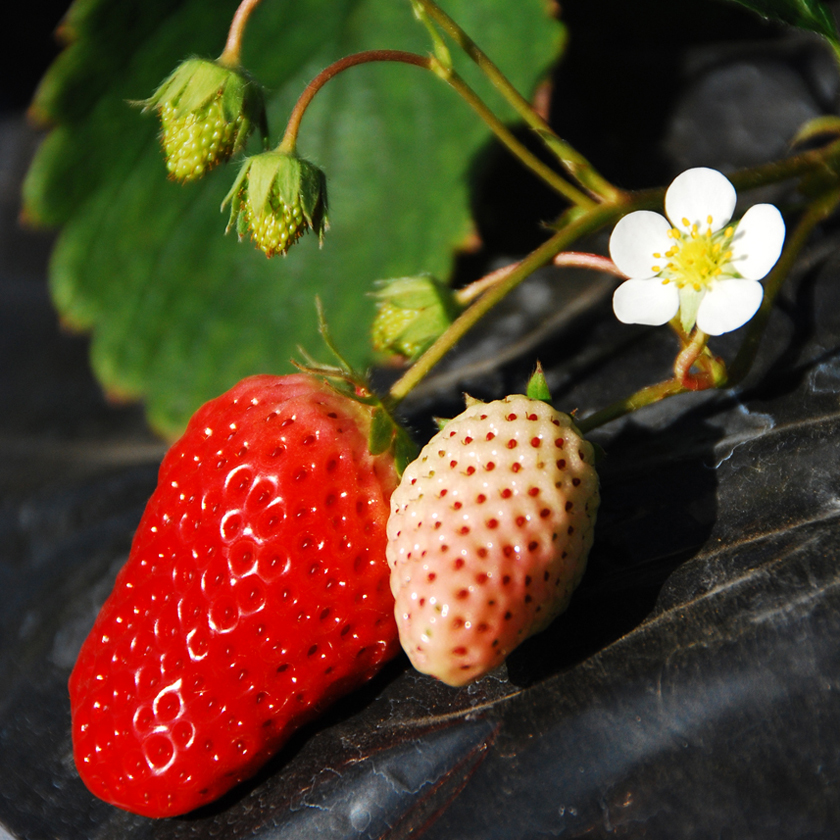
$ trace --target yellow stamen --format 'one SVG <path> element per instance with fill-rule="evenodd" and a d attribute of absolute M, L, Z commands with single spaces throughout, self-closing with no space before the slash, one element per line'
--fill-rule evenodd
<path fill-rule="evenodd" d="M 656 274 L 657 274 L 662 270 L 660 266 L 656 265 L 655 265 L 650 269 Z"/>
<path fill-rule="evenodd" d="M 684 227 L 689 227 L 690 223 L 688 218 L 684 217 L 682 219 L 682 223 Z"/>

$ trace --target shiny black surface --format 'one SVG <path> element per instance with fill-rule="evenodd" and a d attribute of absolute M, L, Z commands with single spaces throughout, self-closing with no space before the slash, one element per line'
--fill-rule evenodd
<path fill-rule="evenodd" d="M 416 674 L 401 657 L 369 685 L 297 735 L 257 778 L 202 813 L 157 822 L 122 813 L 88 795 L 72 766 L 66 681 L 77 650 L 127 551 L 164 448 L 145 431 L 139 409 L 106 406 L 87 370 L 85 341 L 60 334 L 42 282 L 48 239 L 4 228 L 0 252 L 0 390 L 4 407 L 0 427 L 0 838 L 82 840 L 401 838 L 504 840 L 556 837 L 701 838 L 819 838 L 836 836 L 840 818 L 840 404 L 840 245 L 836 222 L 830 221 L 813 238 L 782 295 L 752 374 L 738 391 L 678 397 L 605 427 L 593 435 L 608 453 L 601 467 L 603 500 L 590 568 L 567 613 L 512 655 L 505 668 L 460 691 Z M 604 76 L 630 58 L 661 102 L 654 119 L 613 124 L 609 135 L 593 136 L 603 114 L 576 100 L 557 119 L 591 122 L 566 133 L 610 175 L 629 187 L 666 180 L 687 166 L 700 164 L 731 168 L 780 156 L 799 122 L 835 108 L 836 70 L 815 40 L 754 27 L 738 14 L 726 39 L 709 27 L 682 39 L 670 18 L 655 25 L 673 40 L 614 44 Z M 558 408 L 588 412 L 667 374 L 676 346 L 665 330 L 621 327 L 609 311 L 611 282 L 545 272 L 525 284 L 485 329 L 469 339 L 405 408 L 422 435 L 431 415 L 457 412 L 462 389 L 486 398 L 522 387 L 535 355 L 542 357 Z M 6 155 L 20 172 L 33 141 L 19 119 L 3 121 Z M 595 30 L 586 18 L 559 81 L 580 84 L 587 71 L 580 54 Z M 490 212 L 479 216 L 488 245 L 501 244 Z M 615 82 L 610 108 L 626 113 L 624 83 Z M 787 203 L 794 196 L 779 188 L 754 199 Z M 737 347 L 737 333 L 713 344 L 725 356 Z M 7 220 L 16 201 L 10 185 L 2 197 Z M 610 87 L 599 75 L 592 88 L 605 97 Z M 582 4 L 568 2 L 571 25 Z"/>

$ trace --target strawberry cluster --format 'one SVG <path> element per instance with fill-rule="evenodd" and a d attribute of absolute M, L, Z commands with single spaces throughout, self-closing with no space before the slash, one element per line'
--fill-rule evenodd
<path fill-rule="evenodd" d="M 474 401 L 431 440 L 399 480 L 397 466 L 405 457 L 404 433 L 391 424 L 383 407 L 368 394 L 338 391 L 312 374 L 251 377 L 201 408 L 161 464 L 158 483 L 137 530 L 129 557 L 81 650 L 70 680 L 74 756 L 80 775 L 92 793 L 122 808 L 151 817 L 174 816 L 208 803 L 254 773 L 300 725 L 377 672 L 403 646 L 415 667 L 456 686 L 477 678 L 500 663 L 526 637 L 544 628 L 566 605 L 582 574 L 592 539 L 599 494 L 593 452 L 569 419 L 540 400 L 517 396 L 487 404 Z"/>

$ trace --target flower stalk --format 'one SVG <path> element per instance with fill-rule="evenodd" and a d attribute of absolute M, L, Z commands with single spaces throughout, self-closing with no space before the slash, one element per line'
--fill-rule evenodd
<path fill-rule="evenodd" d="M 628 209 L 623 203 L 596 205 L 576 218 L 558 231 L 513 268 L 500 282 L 490 288 L 456 319 L 452 324 L 389 390 L 390 401 L 395 404 L 401 402 L 428 374 L 432 369 L 492 308 L 536 270 L 551 262 L 554 257 L 578 239 L 617 219 Z M 661 192 L 639 193 L 635 198 L 636 204 L 642 206 L 655 202 L 657 193 L 661 197 Z"/>
<path fill-rule="evenodd" d="M 252 13 L 262 0 L 242 0 L 232 20 L 225 47 L 218 60 L 221 65 L 235 69 L 240 66 L 241 50 L 245 29 Z"/>
<path fill-rule="evenodd" d="M 625 278 L 625 276 L 608 257 L 596 254 L 570 251 L 564 251 L 554 256 L 550 263 L 556 267 L 565 267 L 584 268 Z M 496 270 L 455 292 L 455 298 L 458 303 L 465 306 L 480 296 L 489 289 L 499 284 L 519 266 L 521 262 L 516 262 Z"/>
<path fill-rule="evenodd" d="M 430 70 L 430 58 L 406 51 L 384 49 L 364 51 L 347 56 L 331 64 L 311 80 L 298 99 L 290 115 L 283 138 L 277 149 L 290 154 L 294 153 L 302 118 L 315 96 L 327 82 L 346 70 L 362 64 L 376 62 L 394 62 L 403 63 Z"/>
<path fill-rule="evenodd" d="M 564 179 L 528 150 L 464 81 L 460 76 L 433 56 L 429 57 L 399 50 L 368 50 L 347 56 L 333 63 L 311 80 L 294 106 L 278 151 L 294 154 L 303 116 L 316 95 L 331 79 L 348 69 L 363 64 L 377 62 L 395 62 L 408 64 L 431 71 L 450 86 L 472 108 L 491 130 L 502 144 L 532 172 L 573 204 L 583 207 L 588 207 L 594 204 L 593 200 Z"/>
<path fill-rule="evenodd" d="M 834 187 L 813 203 L 795 229 L 776 264 L 765 280 L 763 301 L 729 370 L 723 360 L 711 353 L 707 345 L 708 335 L 697 329 L 685 332 L 678 316 L 672 323 L 683 347 L 675 362 L 675 374 L 673 378 L 648 386 L 579 421 L 577 426 L 585 433 L 634 411 L 664 399 L 694 390 L 721 389 L 737 384 L 751 367 L 760 338 L 779 288 L 814 227 L 840 205 L 840 188 Z M 485 277 L 463 290 L 462 303 L 473 302 L 391 388 L 387 400 L 392 407 L 402 401 L 485 314 L 537 269 L 553 261 L 578 260 L 580 256 L 571 251 L 565 259 L 562 252 L 580 237 L 591 233 L 633 211 L 650 209 L 662 205 L 665 189 L 651 189 L 585 209 L 576 209 L 557 232 L 522 261 Z M 829 173 L 835 186 L 840 179 L 840 144 L 838 140 L 821 149 L 811 150 L 778 162 L 733 173 L 729 178 L 734 186 L 746 190 L 822 172 Z M 607 258 L 600 258 L 606 262 L 597 267 L 606 271 Z M 624 276 L 619 268 L 615 273 Z"/>

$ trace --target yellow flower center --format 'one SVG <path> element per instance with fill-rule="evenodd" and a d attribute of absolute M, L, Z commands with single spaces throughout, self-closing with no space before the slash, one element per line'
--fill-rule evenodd
<path fill-rule="evenodd" d="M 703 233 L 695 222 L 687 232 L 673 227 L 667 234 L 675 242 L 665 253 L 654 253 L 653 257 L 655 261 L 651 268 L 654 273 L 662 278 L 663 284 L 674 282 L 680 290 L 688 286 L 698 292 L 705 290 L 716 279 L 727 272 L 728 264 L 732 257 L 732 252 L 729 247 L 735 228 L 729 225 L 725 230 L 712 233 L 712 216 L 707 217 L 708 229 Z M 683 223 L 687 228 L 689 224 L 687 219 L 682 219 Z"/>

